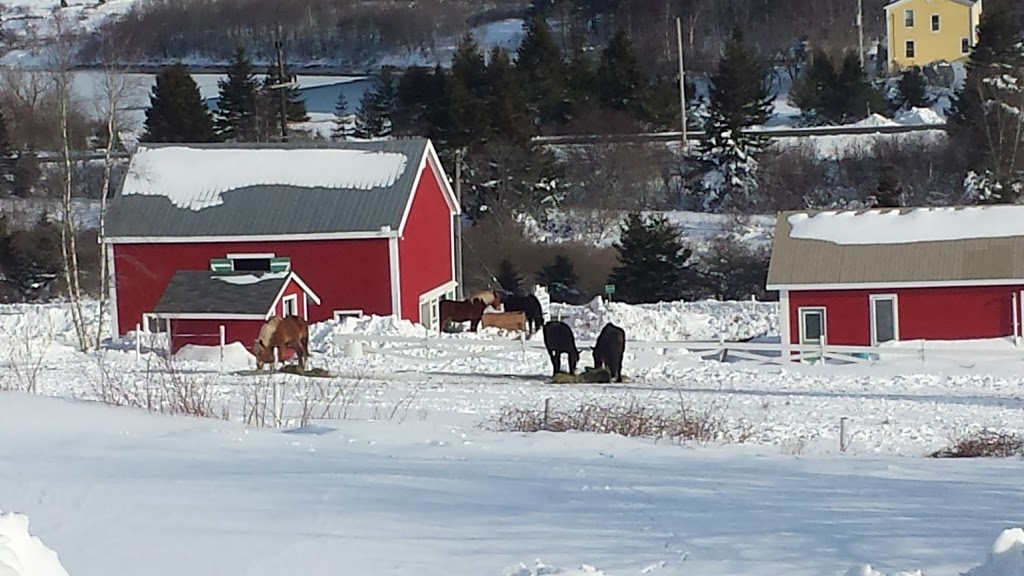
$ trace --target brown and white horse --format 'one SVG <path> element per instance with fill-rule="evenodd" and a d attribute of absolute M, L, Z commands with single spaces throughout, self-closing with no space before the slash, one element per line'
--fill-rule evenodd
<path fill-rule="evenodd" d="M 469 297 L 468 301 L 478 300 L 484 303 L 485 305 L 496 309 L 501 306 L 501 297 L 496 291 L 489 289 L 483 289 L 485 290 L 480 290 L 474 293 Z"/>
<path fill-rule="evenodd" d="M 307 360 L 309 356 L 308 345 L 308 325 L 302 318 L 294 316 L 280 317 L 275 315 L 262 326 L 258 337 L 253 346 L 253 352 L 257 361 L 257 369 L 261 371 L 265 364 L 271 364 L 276 370 L 275 355 L 275 349 L 277 353 L 277 359 L 283 359 L 283 352 L 287 349 L 293 350 L 297 355 L 301 372 L 305 372 Z"/>

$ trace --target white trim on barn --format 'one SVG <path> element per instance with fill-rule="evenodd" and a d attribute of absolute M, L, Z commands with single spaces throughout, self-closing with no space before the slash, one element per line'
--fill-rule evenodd
<path fill-rule="evenodd" d="M 391 292 L 392 314 L 401 317 L 401 290 L 400 275 L 399 252 L 399 242 L 397 237 L 393 237 L 388 239 L 389 245 L 389 273 L 391 280 Z"/>
<path fill-rule="evenodd" d="M 791 354 L 791 338 L 792 340 L 789 290 L 782 289 L 779 295 L 779 322 L 781 350 L 784 360 L 789 361 Z"/>
<path fill-rule="evenodd" d="M 429 291 L 423 293 L 419 296 L 418 301 L 419 315 L 420 313 L 419 323 L 431 331 L 436 331 L 439 327 L 440 314 L 439 313 L 439 304 L 442 297 L 452 297 L 457 286 L 457 282 L 449 281 Z M 424 316 L 424 310 L 426 310 L 426 319 Z"/>
<path fill-rule="evenodd" d="M 290 283 L 294 282 L 298 285 L 305 295 L 311 296 L 316 304 L 320 305 L 321 301 L 318 295 L 310 289 L 310 287 L 303 281 L 298 276 L 294 271 L 291 271 L 274 299 L 269 311 L 264 318 L 268 319 L 275 314 L 277 307 Z"/>
<path fill-rule="evenodd" d="M 225 259 L 272 259 L 277 255 L 274 253 L 228 253 L 225 255 Z"/>
<path fill-rule="evenodd" d="M 171 243 L 212 243 L 245 242 L 293 241 L 312 240 L 339 240 L 362 239 L 381 239 L 397 237 L 397 232 L 382 229 L 375 231 L 343 232 L 292 234 L 254 236 L 171 236 L 107 237 L 104 242 L 110 244 L 148 244 Z"/>
<path fill-rule="evenodd" d="M 167 319 L 190 320 L 190 319 L 201 320 L 265 320 L 268 316 L 264 314 L 227 314 L 211 312 L 206 312 L 202 313 L 150 313 L 155 317 Z"/>
<path fill-rule="evenodd" d="M 332 313 L 332 318 L 336 321 L 343 321 L 343 319 L 349 317 L 358 318 L 362 318 L 365 312 L 361 309 L 342 309 L 340 310 L 334 310 Z"/>
<path fill-rule="evenodd" d="M 399 236 L 404 235 L 405 228 L 412 209 L 413 203 L 419 187 L 424 171 L 429 164 L 433 170 L 434 176 L 440 188 L 451 215 L 461 214 L 461 208 L 458 203 L 453 190 L 441 165 L 440 161 L 432 144 L 428 141 L 418 165 L 417 172 L 398 228 Z"/>
<path fill-rule="evenodd" d="M 890 289 L 902 289 L 948 287 L 972 287 L 1024 285 L 1024 278 L 1020 279 L 995 279 L 973 280 L 927 281 L 905 282 L 884 282 L 849 284 L 832 283 L 812 284 L 775 284 L 766 286 L 766 290 L 816 291 L 855 290 Z"/>
<path fill-rule="evenodd" d="M 876 347 L 883 343 L 877 340 L 877 313 L 875 303 L 881 301 L 892 301 L 893 342 L 900 342 L 899 319 L 899 313 L 898 294 L 894 293 L 888 293 L 886 294 L 873 294 L 869 296 L 869 305 L 870 341 L 872 347 Z"/>
<path fill-rule="evenodd" d="M 281 299 L 282 318 L 290 315 L 294 316 L 298 316 L 298 294 L 289 294 Z M 291 304 L 291 307 L 288 305 Z"/>
<path fill-rule="evenodd" d="M 115 340 L 121 336 L 119 328 L 118 315 L 118 309 L 119 301 L 117 295 L 117 289 L 114 250 L 113 245 L 107 244 L 104 249 L 104 254 L 108 261 L 107 273 L 108 290 L 109 300 L 106 307 L 110 310 L 111 328 L 111 337 Z"/>

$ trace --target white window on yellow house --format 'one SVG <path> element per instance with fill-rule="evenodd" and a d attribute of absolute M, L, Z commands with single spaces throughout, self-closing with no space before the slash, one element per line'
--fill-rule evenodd
<path fill-rule="evenodd" d="M 905 27 L 910 28 L 914 27 L 914 11 L 911 9 L 906 9 L 904 15 Z"/>
<path fill-rule="evenodd" d="M 907 40 L 905 47 L 905 54 L 906 58 L 915 58 L 915 42 L 912 40 Z"/>
<path fill-rule="evenodd" d="M 969 54 L 971 46 L 970 45 L 970 39 L 966 37 L 961 39 L 961 50 L 962 54 Z"/>
<path fill-rule="evenodd" d="M 940 16 L 937 14 L 932 14 L 931 17 L 931 30 L 934 32 L 938 32 L 940 29 Z"/>

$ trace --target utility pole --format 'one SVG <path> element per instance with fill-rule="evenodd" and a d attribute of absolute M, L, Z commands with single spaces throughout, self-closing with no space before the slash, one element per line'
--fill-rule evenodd
<path fill-rule="evenodd" d="M 275 47 L 276 51 L 280 85 L 279 92 L 280 98 L 281 130 L 282 142 L 288 142 L 287 121 L 287 101 L 285 72 L 283 60 L 283 43 L 281 39 L 281 29 L 279 25 L 277 37 L 275 40 Z"/>
<path fill-rule="evenodd" d="M 866 73 L 865 62 L 863 27 L 863 0 L 858 0 L 857 5 L 857 11 L 856 22 L 858 30 L 858 40 L 859 52 L 858 52 L 861 69 Z"/>
<path fill-rule="evenodd" d="M 461 171 L 464 149 L 459 147 L 455 152 L 455 191 L 457 203 L 459 207 L 459 213 L 455 215 L 456 220 L 455 225 L 456 240 L 455 244 L 456 256 L 456 265 L 457 299 L 464 300 L 463 271 L 462 221 Z"/>
<path fill-rule="evenodd" d="M 679 86 L 681 110 L 681 142 L 684 152 L 688 150 L 687 133 L 687 116 L 685 86 L 685 78 L 681 21 L 681 17 L 677 17 L 676 20 L 679 69 Z"/>

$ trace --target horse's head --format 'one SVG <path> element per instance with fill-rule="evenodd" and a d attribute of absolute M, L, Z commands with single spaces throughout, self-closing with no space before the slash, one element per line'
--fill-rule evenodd
<path fill-rule="evenodd" d="M 256 359 L 257 370 L 261 370 L 265 364 L 274 361 L 270 350 L 261 340 L 257 339 L 254 342 L 252 351 Z"/>

